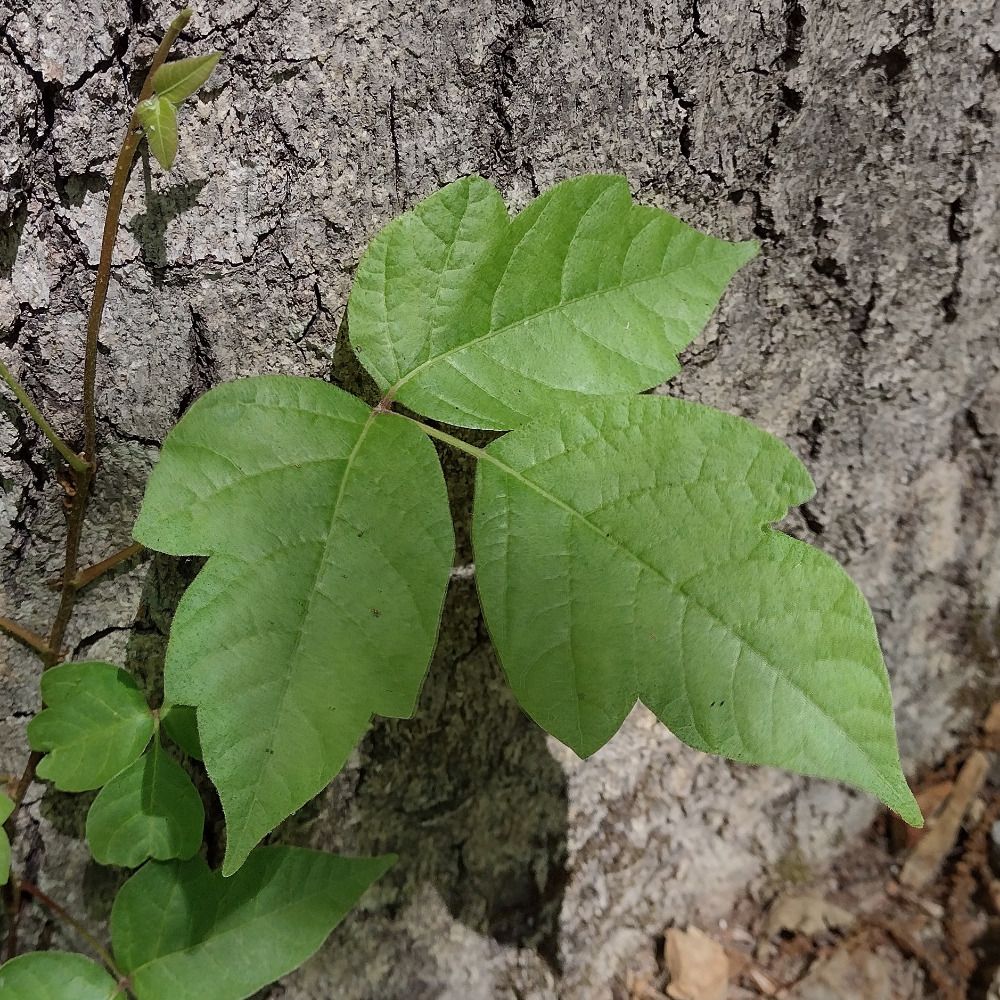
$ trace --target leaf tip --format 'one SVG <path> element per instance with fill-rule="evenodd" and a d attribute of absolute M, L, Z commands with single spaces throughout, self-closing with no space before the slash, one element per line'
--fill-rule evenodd
<path fill-rule="evenodd" d="M 904 782 L 905 792 L 900 794 L 895 804 L 890 804 L 890 808 L 899 815 L 902 820 L 910 826 L 917 829 L 924 828 L 924 818 L 918 803 L 909 788 Z"/>

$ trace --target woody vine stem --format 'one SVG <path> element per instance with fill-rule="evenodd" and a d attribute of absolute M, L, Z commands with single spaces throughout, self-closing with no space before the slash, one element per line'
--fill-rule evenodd
<path fill-rule="evenodd" d="M 140 550 L 133 545 L 82 572 L 78 572 L 79 552 L 88 502 L 97 472 L 96 411 L 97 347 L 109 285 L 124 196 L 142 136 L 136 112 L 130 118 L 114 170 L 103 231 L 100 259 L 87 323 L 82 393 L 84 438 L 83 452 L 77 455 L 55 431 L 5 364 L 0 361 L 0 374 L 37 425 L 69 465 L 67 531 L 58 607 L 47 637 L 43 637 L 9 619 L 0 617 L 0 630 L 39 653 L 46 671 L 64 659 L 63 642 L 79 590 L 103 573 Z M 137 102 L 142 103 L 153 94 L 153 78 L 194 12 L 186 8 L 174 18 L 155 52 Z M 7 958 L 13 958 L 17 951 L 17 922 L 23 893 L 42 899 L 30 883 L 20 882 L 13 874 L 3 891 L 8 915 Z M 15 838 L 17 815 L 43 754 L 32 750 L 21 775 L 10 792 L 14 808 L 3 826 L 12 842 Z M 52 912 L 65 915 L 57 903 Z"/>

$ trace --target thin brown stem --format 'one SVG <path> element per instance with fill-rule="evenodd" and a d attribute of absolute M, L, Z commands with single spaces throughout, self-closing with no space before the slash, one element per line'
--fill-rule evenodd
<path fill-rule="evenodd" d="M 83 389 L 83 400 L 85 437 L 84 456 L 92 464 L 96 450 L 96 378 L 97 346 L 110 279 L 114 250 L 117 239 L 121 209 L 132 166 L 142 136 L 134 111 L 130 119 L 114 171 L 102 239 L 101 253 L 92 302 L 88 317 Z M 174 18 L 155 53 L 139 96 L 140 103 L 153 94 L 153 76 L 165 61 L 173 44 L 194 12 L 190 9 L 184 9 Z"/>
<path fill-rule="evenodd" d="M 77 590 L 81 590 L 117 566 L 145 552 L 145 547 L 140 543 L 132 543 L 103 560 L 77 572 L 74 578 L 74 585 Z M 49 581 L 49 585 L 55 589 L 61 589 L 63 585 L 62 578 Z"/>
<path fill-rule="evenodd" d="M 48 654 L 49 648 L 45 638 L 10 619 L 0 615 L 0 631 L 19 641 L 33 650 L 43 657 Z"/>
<path fill-rule="evenodd" d="M 126 978 L 115 962 L 111 954 L 94 935 L 62 906 L 49 896 L 36 885 L 25 879 L 18 879 L 17 882 L 21 893 L 28 895 L 42 905 L 75 931 L 86 942 L 119 982 L 123 982 Z"/>
<path fill-rule="evenodd" d="M 0 375 L 31 418 L 60 454 L 76 472 L 81 473 L 87 470 L 88 466 L 87 462 L 73 451 L 51 426 L 29 395 L 25 388 L 4 363 L 0 361 Z"/>
<path fill-rule="evenodd" d="M 74 468 L 74 490 L 68 520 L 60 599 L 42 658 L 45 671 L 63 660 L 63 643 L 78 591 L 77 572 L 80 545 L 88 500 L 96 471 L 96 374 L 99 335 L 107 295 L 124 196 L 141 136 L 134 110 L 128 124 L 113 176 L 103 234 L 101 252 L 93 297 L 87 323 L 83 379 L 83 404 L 84 438 L 83 468 Z M 166 60 L 172 46 L 192 15 L 192 9 L 184 9 L 172 21 L 154 55 L 139 97 L 140 103 L 150 97 L 153 91 L 153 77 Z M 12 797 L 14 807 L 3 826 L 11 842 L 15 839 L 17 815 L 43 754 L 32 751 Z M 16 929 L 19 905 L 16 901 L 16 892 L 8 885 L 5 890 L 10 920 L 8 939 L 8 957 L 12 957 L 17 947 Z"/>

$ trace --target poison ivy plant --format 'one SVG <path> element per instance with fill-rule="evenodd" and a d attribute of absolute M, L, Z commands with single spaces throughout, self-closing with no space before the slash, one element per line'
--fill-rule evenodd
<path fill-rule="evenodd" d="M 186 99 L 194 94 L 207 81 L 221 57 L 221 53 L 215 52 L 204 55 L 186 58 L 162 65 L 152 76 L 153 95 L 140 103 L 136 109 L 136 119 L 141 126 L 151 152 L 161 166 L 168 171 L 172 168 L 178 147 L 177 108 Z"/>
<path fill-rule="evenodd" d="M 115 900 L 111 916 L 112 956 L 106 958 L 136 1000 L 241 1000 L 296 967 L 312 955 L 370 885 L 391 866 L 395 858 L 344 858 L 298 848 L 268 847 L 254 851 L 236 877 L 224 880 L 200 859 L 148 864 L 125 883 Z M 13 959 L 0 968 L 0 996 L 7 1000 L 105 1000 L 126 995 L 121 985 L 99 966 L 81 955 L 53 952 L 36 952 Z"/>
<path fill-rule="evenodd" d="M 134 536 L 152 549 L 210 558 L 177 609 L 164 673 L 168 698 L 195 708 L 205 765 L 219 791 L 229 826 L 223 874 L 233 873 L 262 836 L 324 786 L 344 762 L 374 713 L 404 717 L 412 712 L 436 634 L 453 548 L 443 481 L 429 437 L 478 459 L 474 525 L 476 567 L 486 620 L 517 697 L 539 724 L 585 756 L 608 741 L 639 699 L 683 740 L 705 751 L 842 780 L 875 794 L 912 824 L 922 820 L 900 769 L 888 681 L 869 609 L 848 576 L 829 557 L 769 527 L 814 491 L 808 474 L 784 445 L 741 420 L 696 404 L 636 394 L 677 371 L 677 355 L 705 323 L 734 271 L 757 251 L 696 232 L 662 211 L 634 205 L 621 178 L 587 177 L 561 183 L 510 219 L 495 188 L 477 177 L 451 184 L 382 230 L 362 260 L 349 303 L 350 335 L 360 359 L 386 395 L 374 410 L 324 382 L 271 376 L 221 386 L 200 398 L 169 435 L 149 484 Z M 396 403 L 439 421 L 512 432 L 483 449 L 392 409 Z"/>
<path fill-rule="evenodd" d="M 169 735 L 176 733 L 189 746 L 198 740 L 187 714 L 177 707 L 154 713 L 126 670 L 103 662 L 80 662 L 57 667 L 43 674 L 41 689 L 46 706 L 29 724 L 28 735 L 33 749 L 47 752 L 36 772 L 67 792 L 102 788 L 91 805 L 86 822 L 87 838 L 95 859 L 102 864 L 136 867 L 148 858 L 163 860 L 192 857 L 201 845 L 205 810 L 188 774 L 162 748 L 158 733 L 161 715 L 174 720 L 170 727 L 163 726 Z"/>

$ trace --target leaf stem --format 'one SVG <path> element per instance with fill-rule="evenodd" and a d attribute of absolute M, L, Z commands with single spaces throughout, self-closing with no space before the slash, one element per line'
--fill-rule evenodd
<path fill-rule="evenodd" d="M 49 651 L 48 644 L 44 638 L 31 630 L 8 618 L 0 615 L 0 632 L 3 632 L 31 648 L 41 656 L 47 655 Z"/>
<path fill-rule="evenodd" d="M 84 588 L 117 566 L 147 551 L 141 543 L 132 543 L 109 556 L 103 560 L 77 572 L 74 578 L 74 585 L 78 591 Z M 49 586 L 57 590 L 62 588 L 63 582 L 62 577 L 49 581 Z"/>
<path fill-rule="evenodd" d="M 0 375 L 10 388 L 27 413 L 60 454 L 76 472 L 83 473 L 89 470 L 88 463 L 71 449 L 62 439 L 52 427 L 36 405 L 31 399 L 24 387 L 4 363 L 0 360 Z"/>
<path fill-rule="evenodd" d="M 496 461 L 486 451 L 446 432 L 403 414 L 396 414 L 413 423 L 426 434 L 478 459 L 492 461 Z"/>
<path fill-rule="evenodd" d="M 121 984 L 126 978 L 115 962 L 111 954 L 90 931 L 74 917 L 62 906 L 49 896 L 31 881 L 24 879 L 18 879 L 18 885 L 20 892 L 30 896 L 74 930 L 82 939 L 86 941 L 117 980 Z"/>

